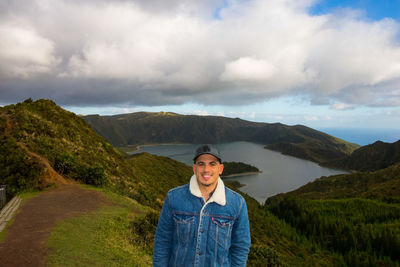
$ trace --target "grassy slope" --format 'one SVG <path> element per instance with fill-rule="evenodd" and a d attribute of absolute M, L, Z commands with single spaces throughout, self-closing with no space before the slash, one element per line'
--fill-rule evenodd
<path fill-rule="evenodd" d="M 151 266 L 151 256 L 132 241 L 132 234 L 130 226 L 131 222 L 136 218 L 144 215 L 148 208 L 144 207 L 131 199 L 103 190 L 101 192 L 114 204 L 111 206 L 106 206 L 97 211 L 82 216 L 76 217 L 59 222 L 52 232 L 48 242 L 50 253 L 47 259 L 46 266 Z"/>
<path fill-rule="evenodd" d="M 140 234 L 132 228 L 133 223 L 140 224 L 148 224 L 147 214 L 151 214 L 155 212 L 130 199 L 106 190 L 100 190 L 114 205 L 101 208 L 100 210 L 81 216 L 59 222 L 52 232 L 48 244 L 51 252 L 47 261 L 47 266 L 151 266 L 151 251 L 155 225 L 146 225 L 147 229 L 139 226 Z M 335 266 L 336 258 L 327 251 L 323 251 L 298 235 L 291 226 L 278 219 L 264 209 L 253 199 L 246 196 L 251 222 L 252 246 L 248 266 L 265 266 L 265 263 L 278 264 L 274 266 Z M 145 243 L 137 240 L 143 239 L 148 236 Z M 95 191 L 100 189 L 91 188 Z"/>
<path fill-rule="evenodd" d="M 186 165 L 166 158 L 162 158 L 148 154 L 137 155 L 129 159 L 127 155 L 110 145 L 107 141 L 92 130 L 90 126 L 86 124 L 84 120 L 72 113 L 64 110 L 51 101 L 45 100 L 39 100 L 34 102 L 30 101 L 0 108 L 0 152 L 0 182 L 8 184 L 10 189 L 15 193 L 19 191 L 40 188 L 45 167 L 37 162 L 20 145 L 48 160 L 51 166 L 62 175 L 75 179 L 82 180 L 82 176 L 102 178 L 103 185 L 124 194 L 128 195 L 144 204 L 157 208 L 161 208 L 161 202 L 164 197 L 166 188 L 171 188 L 186 181 L 189 172 Z"/>

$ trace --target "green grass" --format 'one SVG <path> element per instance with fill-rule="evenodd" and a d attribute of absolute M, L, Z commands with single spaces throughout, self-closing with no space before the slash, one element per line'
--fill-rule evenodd
<path fill-rule="evenodd" d="M 151 266 L 152 261 L 151 255 L 144 252 L 143 248 L 135 245 L 131 240 L 132 236 L 130 224 L 134 219 L 143 216 L 146 209 L 141 206 L 134 201 L 125 197 L 106 191 L 101 190 L 106 197 L 114 203 L 110 206 L 105 206 L 94 212 L 85 215 L 64 220 L 58 223 L 51 233 L 50 237 L 47 242 L 49 248 L 49 252 L 46 264 L 48 266 Z"/>

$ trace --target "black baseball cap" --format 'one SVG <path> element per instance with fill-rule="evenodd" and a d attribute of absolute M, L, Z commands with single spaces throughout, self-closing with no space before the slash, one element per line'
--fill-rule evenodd
<path fill-rule="evenodd" d="M 211 145 L 206 144 L 198 147 L 195 152 L 193 160 L 195 162 L 198 157 L 203 154 L 209 154 L 214 156 L 218 159 L 221 164 L 222 162 L 222 160 L 219 152 L 215 147 Z"/>

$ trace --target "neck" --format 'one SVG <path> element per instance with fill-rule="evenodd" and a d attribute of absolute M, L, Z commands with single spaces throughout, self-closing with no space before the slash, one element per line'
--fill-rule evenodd
<path fill-rule="evenodd" d="M 207 202 L 210 197 L 210 195 L 216 188 L 217 184 L 213 185 L 215 186 L 210 186 L 206 187 L 208 186 L 199 185 L 200 190 L 203 197 L 206 202 Z"/>

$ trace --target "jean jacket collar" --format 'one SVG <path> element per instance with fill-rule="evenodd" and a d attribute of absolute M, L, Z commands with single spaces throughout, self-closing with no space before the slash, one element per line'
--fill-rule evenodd
<path fill-rule="evenodd" d="M 211 197 L 207 202 L 209 203 L 214 202 L 222 206 L 225 206 L 226 202 L 225 191 L 225 187 L 223 182 L 221 178 L 219 176 L 217 186 L 214 192 Z M 191 178 L 190 183 L 190 190 L 191 194 L 197 197 L 202 198 L 202 195 L 200 189 L 198 185 L 197 179 L 195 175 L 194 174 Z"/>

